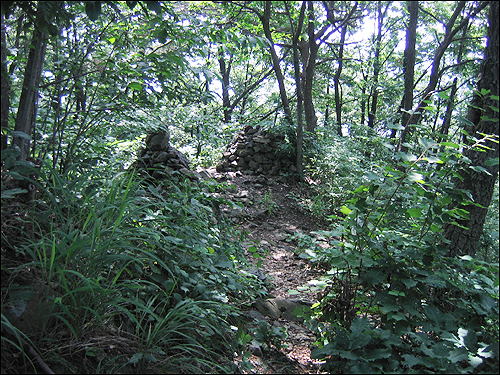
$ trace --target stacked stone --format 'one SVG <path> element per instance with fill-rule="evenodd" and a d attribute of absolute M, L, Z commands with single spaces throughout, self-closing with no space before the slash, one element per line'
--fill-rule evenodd
<path fill-rule="evenodd" d="M 177 171 L 192 179 L 197 179 L 196 172 L 190 170 L 188 158 L 185 155 L 169 144 L 169 133 L 165 131 L 149 133 L 146 139 L 146 147 L 139 150 L 139 158 L 135 163 L 135 167 L 141 169 L 154 169 L 152 176 L 160 179 L 165 177 L 162 172 L 168 172 Z"/>
<path fill-rule="evenodd" d="M 255 127 L 247 126 L 235 135 L 222 156 L 222 158 L 216 168 L 217 172 L 240 171 L 245 174 L 256 174 L 277 175 L 280 171 L 289 172 L 297 171 L 292 160 L 277 152 L 280 144 L 284 143 L 285 139 L 285 135 L 272 133 L 261 129 L 259 125 Z"/>

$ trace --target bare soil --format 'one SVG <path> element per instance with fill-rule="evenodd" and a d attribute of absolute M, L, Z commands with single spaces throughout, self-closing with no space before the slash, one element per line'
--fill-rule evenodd
<path fill-rule="evenodd" d="M 244 245 L 245 250 L 253 246 L 265 251 L 265 256 L 259 269 L 270 285 L 269 290 L 271 297 L 279 297 L 291 300 L 299 299 L 311 303 L 317 302 L 316 295 L 302 292 L 299 296 L 290 294 L 289 290 L 294 290 L 323 275 L 326 272 L 296 254 L 297 243 L 292 238 L 294 233 L 300 232 L 306 234 L 318 230 L 327 228 L 327 223 L 321 222 L 299 204 L 300 198 L 307 198 L 311 191 L 311 186 L 305 182 L 298 182 L 291 178 L 280 176 L 254 176 L 244 175 L 239 172 L 230 172 L 221 175 L 210 169 L 209 172 L 219 181 L 224 181 L 230 185 L 235 185 L 226 194 L 226 198 L 243 204 L 244 209 L 225 207 L 223 213 L 232 220 L 234 225 L 246 232 L 248 240 Z M 304 324 L 281 317 L 277 319 L 266 315 L 265 319 L 270 325 L 286 327 L 288 337 L 284 342 L 287 347 L 280 350 L 274 348 L 268 351 L 259 351 L 249 359 L 255 367 L 250 373 L 270 374 L 275 373 L 295 373 L 302 374 L 321 373 L 320 367 L 321 363 L 310 358 L 311 349 L 314 348 L 315 336 Z M 258 261 L 247 251 L 249 262 L 255 266 Z"/>

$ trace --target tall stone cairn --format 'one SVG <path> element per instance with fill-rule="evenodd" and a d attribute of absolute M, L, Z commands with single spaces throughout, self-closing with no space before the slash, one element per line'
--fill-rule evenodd
<path fill-rule="evenodd" d="M 261 129 L 259 125 L 255 127 L 248 125 L 241 131 L 234 135 L 232 140 L 223 154 L 221 160 L 216 167 L 217 172 L 240 171 L 244 174 L 265 175 L 277 175 L 281 172 L 289 173 L 297 171 L 292 159 L 279 152 L 279 146 L 285 142 L 285 136 L 282 134 L 277 134 Z"/>
<path fill-rule="evenodd" d="M 146 140 L 146 147 L 140 148 L 138 155 L 138 160 L 132 165 L 138 169 L 152 169 L 151 173 L 152 177 L 160 179 L 165 177 L 164 173 L 176 171 L 194 180 L 198 179 L 198 174 L 190 169 L 189 162 L 186 156 L 175 148 L 169 144 L 170 137 L 168 131 L 157 131 L 148 133 Z"/>

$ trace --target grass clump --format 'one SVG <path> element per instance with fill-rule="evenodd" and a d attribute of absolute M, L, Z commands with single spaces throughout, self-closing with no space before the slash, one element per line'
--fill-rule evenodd
<path fill-rule="evenodd" d="M 43 364 L 54 372 L 113 373 L 164 373 L 235 372 L 232 356 L 236 350 L 233 332 L 239 321 L 237 305 L 250 301 L 262 286 L 257 281 L 248 279 L 236 269 L 243 260 L 235 232 L 221 220 L 213 219 L 212 207 L 218 206 L 200 185 L 176 176 L 160 181 L 147 182 L 131 173 L 120 173 L 110 178 L 95 171 L 79 174 L 72 171 L 62 176 L 49 169 L 34 182 L 41 193 L 39 198 L 20 220 L 6 219 L 2 227 L 2 372 L 41 372 Z M 30 231 L 14 239 L 9 235 L 21 223 Z M 13 210 L 21 210 L 21 206 L 11 205 Z"/>

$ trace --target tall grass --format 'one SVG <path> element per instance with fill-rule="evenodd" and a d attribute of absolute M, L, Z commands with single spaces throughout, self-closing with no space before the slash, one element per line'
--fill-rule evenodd
<path fill-rule="evenodd" d="M 197 185 L 178 179 L 152 185 L 131 173 L 120 173 L 109 179 L 95 172 L 77 174 L 71 170 L 63 177 L 48 168 L 37 183 L 43 194 L 38 202 L 44 209 L 43 221 L 34 225 L 36 235 L 19 241 L 13 250 L 29 259 L 16 267 L 2 268 L 10 277 L 7 283 L 2 282 L 2 337 L 2 363 L 11 363 L 6 370 L 40 371 L 39 366 L 30 363 L 33 359 L 21 344 L 20 337 L 31 340 L 29 346 L 40 353 L 44 362 L 55 371 L 86 372 L 158 372 L 234 372 L 231 356 L 234 352 L 230 325 L 238 321 L 238 314 L 232 303 L 250 301 L 261 286 L 239 273 L 236 267 L 243 258 L 230 228 L 219 222 L 213 223 L 210 197 Z M 12 361 L 17 352 L 24 353 L 24 362 Z M 37 318 L 19 325 L 19 321 L 29 315 Z"/>

